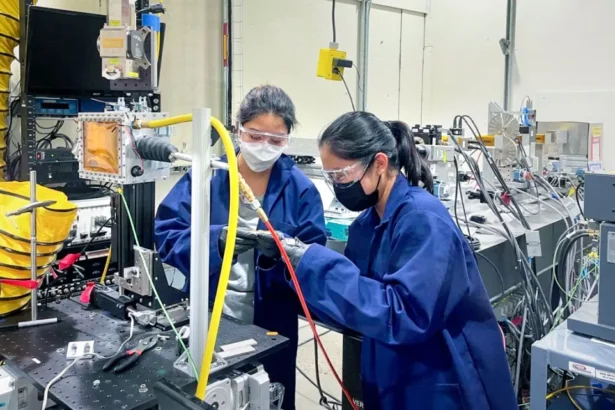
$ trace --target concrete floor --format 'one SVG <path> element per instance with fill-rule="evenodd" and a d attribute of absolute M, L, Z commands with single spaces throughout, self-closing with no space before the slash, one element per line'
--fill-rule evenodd
<path fill-rule="evenodd" d="M 315 382 L 314 345 L 312 332 L 307 322 L 303 320 L 299 320 L 299 346 L 297 358 L 297 366 Z M 309 410 L 322 408 L 318 405 L 319 399 L 318 391 L 304 376 L 297 372 L 296 407 L 299 410 Z M 342 336 L 334 332 L 329 332 L 320 337 L 336 370 L 341 378 L 342 362 Z M 332 395 L 341 401 L 341 390 L 326 362 L 323 355 L 319 351 L 319 363 L 321 383 L 323 390 Z M 317 326 L 318 333 L 322 335 L 328 330 Z"/>

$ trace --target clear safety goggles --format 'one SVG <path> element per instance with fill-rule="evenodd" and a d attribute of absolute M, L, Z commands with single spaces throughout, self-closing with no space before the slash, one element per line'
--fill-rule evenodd
<path fill-rule="evenodd" d="M 343 168 L 337 169 L 322 169 L 322 173 L 326 181 L 331 185 L 341 189 L 349 188 L 362 179 L 370 165 L 372 161 L 366 164 L 365 162 L 359 160 L 353 164 Z"/>
<path fill-rule="evenodd" d="M 290 138 L 290 134 L 282 134 L 272 133 L 244 128 L 242 124 L 238 125 L 239 137 L 242 141 L 250 143 L 267 143 L 274 146 L 284 146 L 288 145 Z"/>

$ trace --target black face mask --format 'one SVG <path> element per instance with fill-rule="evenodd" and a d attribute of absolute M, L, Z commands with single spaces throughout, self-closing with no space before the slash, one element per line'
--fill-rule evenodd
<path fill-rule="evenodd" d="M 333 186 L 336 199 L 349 210 L 355 212 L 360 212 L 377 204 L 379 197 L 378 188 L 380 181 L 381 175 L 378 180 L 377 186 L 373 193 L 369 194 L 366 194 L 360 182 L 362 179 L 356 182 L 350 187 L 343 189 Z"/>

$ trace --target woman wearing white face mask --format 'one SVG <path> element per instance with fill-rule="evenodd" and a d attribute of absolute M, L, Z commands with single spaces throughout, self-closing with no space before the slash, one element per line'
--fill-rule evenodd
<path fill-rule="evenodd" d="M 322 201 L 314 185 L 284 153 L 291 140 L 289 135 L 296 123 L 294 104 L 286 93 L 277 87 L 266 85 L 251 90 L 242 102 L 237 117 L 237 136 L 239 143 L 238 167 L 240 172 L 262 204 L 275 229 L 291 237 L 298 237 L 304 242 L 324 245 L 326 241 Z M 289 347 L 268 358 L 263 363 L 271 381 L 283 383 L 286 390 L 283 409 L 294 410 L 295 382 L 295 367 L 298 333 L 297 315 L 299 311 L 296 295 L 284 280 L 284 267 L 280 262 L 270 259 L 254 248 L 256 244 L 238 237 L 235 249 L 236 262 L 232 267 L 228 290 L 225 300 L 224 313 L 243 321 L 277 332 L 290 339 Z M 189 172 L 174 187 L 159 207 L 155 225 L 155 239 L 158 250 L 164 262 L 177 268 L 188 277 L 190 266 L 190 228 L 191 176 Z M 229 207 L 229 187 L 228 172 L 217 172 L 211 181 L 210 276 L 210 298 L 214 297 L 218 282 L 226 236 Z M 239 230 L 266 229 L 252 210 L 240 203 Z"/>

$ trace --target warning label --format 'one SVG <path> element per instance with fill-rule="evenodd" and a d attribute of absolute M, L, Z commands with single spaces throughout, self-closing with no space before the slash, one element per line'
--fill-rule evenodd
<path fill-rule="evenodd" d="M 597 369 L 596 368 L 596 373 L 595 378 L 610 382 L 615 382 L 615 373 L 605 371 Z"/>
<path fill-rule="evenodd" d="M 591 377 L 596 377 L 596 369 L 593 367 L 573 362 L 569 362 L 569 371 L 573 372 L 574 373 Z"/>

